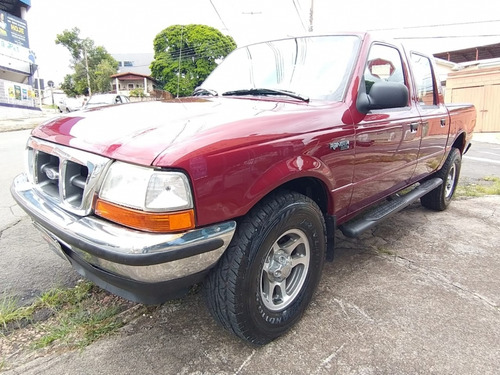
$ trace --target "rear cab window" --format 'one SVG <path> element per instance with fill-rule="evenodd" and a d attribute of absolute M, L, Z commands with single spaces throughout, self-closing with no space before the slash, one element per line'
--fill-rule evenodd
<path fill-rule="evenodd" d="M 438 104 L 437 100 L 434 74 L 432 66 L 432 63 L 428 57 L 412 52 L 411 54 L 411 58 L 417 94 L 417 98 L 420 105 L 425 106 L 433 106 Z"/>

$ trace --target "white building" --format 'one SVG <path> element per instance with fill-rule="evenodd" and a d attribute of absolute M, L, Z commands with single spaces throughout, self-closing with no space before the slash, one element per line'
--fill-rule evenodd
<path fill-rule="evenodd" d="M 29 47 L 28 28 L 25 16 L 31 5 L 31 0 L 15 0 L 13 1 L 4 1 L 0 2 L 0 119 L 23 117 L 27 117 L 40 114 L 40 109 L 36 105 L 36 95 L 33 86 L 33 75 L 37 68 L 34 54 Z"/>

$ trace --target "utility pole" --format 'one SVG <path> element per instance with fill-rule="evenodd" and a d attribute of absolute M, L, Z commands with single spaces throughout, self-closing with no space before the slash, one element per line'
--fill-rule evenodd
<path fill-rule="evenodd" d="M 177 98 L 179 98 L 180 81 L 181 69 L 180 71 L 181 65 L 182 47 L 183 30 L 183 26 L 182 25 L 181 31 L 180 48 L 179 53 L 178 72 L 178 77 L 177 94 Z"/>
<path fill-rule="evenodd" d="M 89 68 L 88 65 L 87 50 L 85 44 L 83 45 L 85 62 L 87 81 L 88 85 L 89 98 L 92 94 L 90 84 Z"/>
<path fill-rule="evenodd" d="M 43 94 L 41 88 L 41 83 L 39 75 L 39 69 L 37 66 L 37 71 L 38 89 L 39 107 L 41 110 L 42 106 L 42 102 L 43 104 L 42 98 Z"/>
<path fill-rule="evenodd" d="M 313 16 L 314 0 L 311 0 L 310 16 L 309 19 L 309 32 L 313 32 Z"/>

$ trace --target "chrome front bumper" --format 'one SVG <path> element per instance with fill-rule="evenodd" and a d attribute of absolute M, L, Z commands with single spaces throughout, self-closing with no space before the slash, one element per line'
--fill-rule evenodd
<path fill-rule="evenodd" d="M 176 289 L 187 286 L 181 280 L 191 284 L 199 281 L 203 276 L 218 260 L 228 246 L 234 234 L 236 222 L 230 221 L 178 234 L 156 234 L 143 232 L 131 229 L 106 221 L 94 216 L 79 216 L 68 212 L 52 203 L 35 189 L 25 174 L 21 174 L 14 181 L 11 187 L 11 193 L 19 205 L 30 215 L 38 229 L 43 233 L 45 238 L 60 255 L 70 261 L 76 270 L 102 287 L 131 300 L 147 303 L 156 303 L 161 301 L 163 295 L 176 295 Z M 142 298 L 141 293 L 142 288 L 150 289 L 143 293 L 154 297 Z M 154 290 L 163 287 L 156 299 Z M 171 289 L 171 293 L 167 293 L 164 288 Z"/>

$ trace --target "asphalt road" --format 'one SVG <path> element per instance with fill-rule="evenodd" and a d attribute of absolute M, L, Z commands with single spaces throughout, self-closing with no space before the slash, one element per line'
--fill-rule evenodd
<path fill-rule="evenodd" d="M 326 265 L 320 285 L 312 304 L 301 321 L 289 334 L 262 348 L 251 347 L 223 331 L 210 317 L 199 294 L 165 304 L 150 316 L 142 316 L 123 328 L 114 336 L 98 341 L 81 351 L 57 353 L 15 364 L 6 374 L 157 374 L 461 374 L 497 374 L 500 364 L 500 256 L 498 248 L 500 237 L 500 196 L 454 201 L 447 211 L 439 213 L 426 210 L 416 203 L 356 240 L 348 239 L 337 233 L 336 260 Z M 26 217 L 17 207 L 10 196 L 9 187 L 13 177 L 23 168 L 22 151 L 28 133 L 24 132 L 0 133 L 1 168 L 0 183 L 0 270 L 0 293 L 18 294 L 26 303 L 51 286 L 73 285 L 79 277 L 67 263 L 52 253 Z M 464 159 L 462 179 L 476 179 L 488 175 L 500 176 L 500 145 L 482 143 L 474 146 Z M 472 174 L 484 167 L 486 174 Z"/>
<path fill-rule="evenodd" d="M 474 182 L 486 176 L 493 176 L 500 177 L 500 144 L 481 142 L 473 142 L 472 146 L 469 151 L 464 155 L 461 174 L 462 182 Z"/>

